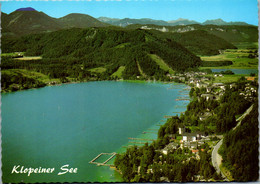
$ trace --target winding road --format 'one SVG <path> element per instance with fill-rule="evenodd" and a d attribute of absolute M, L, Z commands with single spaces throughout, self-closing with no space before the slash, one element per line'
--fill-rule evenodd
<path fill-rule="evenodd" d="M 220 165 L 222 161 L 222 159 L 221 155 L 218 154 L 218 151 L 223 142 L 223 137 L 215 146 L 212 152 L 212 156 L 211 154 L 212 160 L 212 164 L 215 169 L 216 169 L 217 173 L 221 173 L 221 174 L 224 179 L 224 181 L 228 181 L 227 177 L 225 175 L 220 169 Z M 253 105 L 251 105 L 246 111 L 245 113 L 235 120 L 238 122 L 236 126 L 236 127 L 233 128 L 234 131 L 239 125 L 240 127 L 241 122 L 245 117 L 246 116 L 250 113 L 253 108 Z"/>

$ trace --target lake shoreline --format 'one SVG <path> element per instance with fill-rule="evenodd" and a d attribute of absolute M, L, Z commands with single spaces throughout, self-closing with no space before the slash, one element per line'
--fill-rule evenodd
<path fill-rule="evenodd" d="M 142 134 L 140 134 L 135 138 L 140 139 L 154 139 L 155 142 L 158 138 L 158 132 L 160 128 L 160 126 L 166 123 L 168 119 L 169 118 L 163 117 L 158 121 L 156 122 L 146 129 L 144 129 Z M 184 104 L 186 103 L 182 102 L 179 103 L 181 103 L 183 108 L 177 107 L 179 108 L 173 107 L 172 107 L 167 115 L 178 116 L 179 116 L 184 112 L 177 112 L 179 113 L 173 112 L 172 113 L 173 108 L 175 112 L 177 108 L 177 111 L 181 109 L 185 111 L 187 110 L 187 106 L 189 105 L 190 101 L 189 102 L 189 103 L 185 105 Z M 129 143 L 124 144 L 118 149 L 115 151 L 117 154 L 121 154 L 125 152 L 126 152 L 127 148 L 129 148 L 129 144 L 131 143 L 127 142 Z M 186 87 L 191 86 L 183 82 L 178 82 L 180 83 L 174 82 L 169 82 L 167 83 L 161 82 L 161 84 L 172 84 L 176 86 L 177 85 L 182 85 Z M 143 81 L 137 82 L 133 80 L 123 81 L 122 82 L 144 83 L 146 83 L 149 81 Z M 116 168 L 109 168 L 116 170 L 114 171 L 120 174 L 120 177 L 122 177 L 122 172 Z M 175 100 L 178 98 L 182 98 L 183 96 L 188 97 L 185 95 L 180 93 L 179 95 Z M 111 182 L 124 182 L 123 179 L 121 178 L 122 180 L 118 181 L 116 180 Z M 156 136 L 154 136 L 154 132 L 153 131 L 158 127 L 159 127 L 156 131 Z M 150 144 L 154 141 L 150 142 L 147 141 L 148 144 Z M 143 144 L 139 146 L 144 146 L 144 144 Z M 139 145 L 133 144 L 137 146 Z M 190 96 L 189 99 L 191 100 Z M 177 104 L 176 106 L 178 106 Z"/>
<path fill-rule="evenodd" d="M 72 81 L 63 83 L 59 83 L 49 84 L 41 87 L 35 88 L 37 87 L 24 89 L 13 91 L 3 91 L 1 88 L 1 93 L 3 94 L 14 93 L 12 92 L 26 91 L 31 90 L 38 89 L 46 87 L 59 86 L 69 84 L 76 84 L 83 83 L 105 81 L 123 82 L 136 83 L 150 83 L 154 82 L 162 84 L 177 83 L 173 81 L 158 81 L 142 80 L 91 80 L 87 81 Z"/>
<path fill-rule="evenodd" d="M 37 131 L 49 133 L 42 135 L 42 139 L 47 135 L 56 139 L 57 143 L 55 149 L 44 140 L 36 141 L 39 143 L 44 143 L 43 149 L 50 147 L 55 150 L 59 144 L 64 144 L 64 141 L 54 136 L 57 132 L 55 127 L 64 127 L 57 131 L 62 135 L 74 135 L 74 138 L 80 139 L 80 145 L 68 151 L 74 154 L 73 150 L 78 149 L 72 158 L 79 161 L 74 161 L 82 164 L 73 165 L 89 176 L 88 181 L 110 181 L 117 180 L 118 175 L 112 174 L 116 171 L 106 167 L 99 167 L 87 163 L 101 152 L 110 153 L 120 148 L 129 141 L 128 137 L 137 138 L 140 136 L 150 136 L 150 134 L 141 134 L 145 131 L 155 131 L 147 129 L 158 129 L 157 125 L 164 115 L 170 115 L 174 106 L 180 104 L 177 100 L 175 104 L 175 98 L 180 98 L 180 92 L 186 85 L 177 86 L 170 84 L 166 84 L 150 83 L 136 84 L 125 81 L 120 82 L 101 81 L 96 82 L 76 85 L 65 85 L 55 88 L 47 88 L 36 91 L 28 91 L 25 93 L 12 93 L 2 96 L 3 114 L 4 112 L 3 123 L 5 132 L 3 132 L 4 140 L 12 141 L 8 132 L 12 131 L 12 127 L 16 126 L 19 130 L 23 130 L 20 135 L 16 133 L 14 135 L 19 137 L 28 135 L 27 131 L 30 129 L 31 138 L 35 136 L 39 137 L 41 134 L 34 135 Z M 34 141 L 27 145 L 28 140 L 20 142 L 36 152 L 32 152 L 32 158 L 42 158 L 39 154 L 39 150 L 35 150 Z M 6 158 L 4 158 L 5 166 L 4 170 L 7 174 L 9 169 L 8 164 L 12 166 L 18 162 L 13 154 L 13 161 L 7 164 Z M 111 109 L 110 104 L 114 107 L 115 99 L 119 102 L 115 110 L 106 113 L 107 109 Z M 27 166 L 36 167 L 29 160 L 21 164 Z M 100 120 L 101 115 L 110 120 Z M 109 99 L 108 103 L 104 104 L 104 99 Z M 49 154 L 51 159 L 56 153 Z M 3 150 L 8 151 L 9 148 L 5 146 Z M 106 139 L 101 138 L 103 135 L 107 135 Z M 65 157 L 62 164 L 68 161 Z M 10 107 L 14 107 L 18 111 L 14 111 Z M 58 166 L 52 163 L 53 167 L 58 167 Z M 65 139 L 68 141 L 74 141 L 71 139 Z M 136 102 L 137 98 L 139 101 L 138 105 Z M 31 115 L 33 109 L 34 116 Z M 151 136 L 156 136 L 156 134 L 151 134 Z M 64 157 L 69 156 L 64 153 Z M 95 102 L 94 105 L 89 102 Z M 99 122 L 105 122 L 99 125 Z M 137 142 L 138 140 L 129 140 Z M 30 182 L 35 178 L 33 176 Z M 104 105 L 100 106 L 101 102 Z M 10 176 L 10 179 L 14 177 Z"/>

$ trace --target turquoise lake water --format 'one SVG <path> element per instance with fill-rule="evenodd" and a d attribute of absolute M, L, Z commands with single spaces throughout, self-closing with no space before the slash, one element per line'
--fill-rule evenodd
<path fill-rule="evenodd" d="M 190 91 L 182 90 L 188 86 L 178 84 L 142 83 L 118 82 L 105 81 L 103 82 L 93 82 L 56 86 L 17 92 L 14 93 L 2 94 L 2 146 L 3 182 L 102 182 L 121 181 L 119 174 L 112 169 L 106 166 L 97 166 L 88 162 L 102 152 L 120 152 L 125 150 L 124 146 L 130 145 L 128 137 L 151 138 L 157 138 L 156 131 L 159 127 L 158 125 L 163 123 L 165 115 L 173 115 L 177 112 L 182 112 L 186 110 L 187 101 L 176 101 L 175 99 L 185 96 Z M 56 168 L 52 173 L 33 173 L 29 176 L 23 173 L 12 173 L 13 167 L 18 166 L 26 168 Z M 77 173 L 69 173 L 62 175 L 57 175 L 61 171 L 60 167 L 67 164 L 73 168 L 77 168 Z M 144 130 L 151 133 L 143 134 Z"/>

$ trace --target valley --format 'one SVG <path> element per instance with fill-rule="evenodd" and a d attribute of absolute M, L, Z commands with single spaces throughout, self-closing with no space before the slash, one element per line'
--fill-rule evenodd
<path fill-rule="evenodd" d="M 73 131 L 76 126 L 76 136 L 80 138 L 80 146 L 71 150 L 72 155 L 81 154 L 75 159 L 86 172 L 92 173 L 88 182 L 105 182 L 109 181 L 140 182 L 178 182 L 227 181 L 212 162 L 212 152 L 220 140 L 224 142 L 218 150 L 223 159 L 220 170 L 228 174 L 229 181 L 256 181 L 259 176 L 257 171 L 258 123 L 258 27 L 242 22 L 226 22 L 221 19 L 209 20 L 202 23 L 186 19 L 181 19 L 169 21 L 148 19 L 114 19 L 106 17 L 95 18 L 85 14 L 73 13 L 57 19 L 31 8 L 17 10 L 9 14 L 2 13 L 1 62 L 1 89 L 6 105 L 11 101 L 14 107 L 21 94 L 28 102 L 31 94 L 37 102 L 47 105 L 46 109 L 36 106 L 42 123 L 49 123 L 45 119 L 47 113 L 52 115 L 50 128 L 56 123 L 67 128 L 55 129 L 44 127 L 46 132 L 60 131 L 61 135 L 74 135 Z M 108 162 L 115 170 L 82 165 L 90 162 L 84 156 L 88 153 L 80 148 L 87 150 L 86 142 L 92 147 L 90 133 L 102 145 L 116 157 Z M 28 116 L 18 115 L 24 120 L 31 115 L 30 105 L 24 109 Z M 133 140 L 127 143 L 122 139 L 110 136 L 114 131 L 116 135 Z M 92 131 L 87 133 L 86 121 L 91 124 Z M 85 117 L 86 103 L 92 111 Z M 237 119 L 244 113 L 246 114 L 237 127 Z M 117 99 L 121 100 L 113 112 L 114 103 Z M 99 154 L 90 151 L 89 159 Z M 101 178 L 100 173 L 105 173 L 111 177 Z M 65 118 L 71 112 L 76 118 Z M 77 113 L 67 107 L 71 106 L 78 109 Z M 253 107 L 251 113 L 245 113 L 249 107 Z M 121 142 L 109 148 L 111 142 Z M 103 153 L 103 147 L 93 148 Z M 51 182 L 58 179 L 54 177 L 47 179 Z M 102 123 L 102 126 L 97 126 L 91 122 Z M 141 108 L 137 111 L 132 111 L 136 106 Z M 86 176 L 81 173 L 80 178 L 84 180 Z M 144 104 L 135 103 L 145 99 Z M 57 113 L 63 121 L 56 119 Z M 150 101 L 154 101 L 153 105 L 147 105 Z M 5 114 L 5 123 L 9 120 Z M 102 140 L 105 133 L 107 140 Z M 58 140 L 59 145 L 63 145 L 62 141 Z M 32 125 L 35 120 L 29 119 Z M 11 109 L 6 106 L 6 112 Z M 119 113 L 122 119 L 117 119 Z M 150 140 L 145 142 L 135 140 Z M 30 142 L 34 147 L 36 142 Z M 72 181 L 76 178 L 66 178 Z M 52 101 L 58 102 L 53 106 Z M 138 137 L 133 139 L 132 134 Z M 63 160 L 68 157 L 64 154 Z M 113 111 L 108 114 L 108 109 Z M 113 129 L 108 125 L 113 124 Z M 131 90 L 137 90 L 134 94 Z M 140 121 L 134 118 L 140 117 Z M 41 88 L 36 90 L 27 89 Z M 107 103 L 103 104 L 107 98 Z M 33 127 L 38 130 L 38 126 Z"/>

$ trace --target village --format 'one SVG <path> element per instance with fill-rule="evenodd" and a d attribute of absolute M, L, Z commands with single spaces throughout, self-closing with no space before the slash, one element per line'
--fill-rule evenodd
<path fill-rule="evenodd" d="M 251 102 L 257 98 L 257 87 L 253 83 L 258 79 L 255 77 L 245 77 L 244 80 L 245 85 L 242 89 L 237 87 L 239 84 L 235 82 L 231 83 L 214 83 L 215 79 L 219 77 L 224 77 L 224 75 L 220 73 L 215 73 L 210 76 L 205 72 L 185 72 L 187 73 L 173 75 L 167 74 L 167 77 L 176 82 L 179 82 L 187 84 L 195 89 L 198 88 L 204 92 L 198 96 L 194 95 L 199 99 L 204 99 L 208 102 L 214 100 L 219 101 L 224 94 L 227 88 L 238 90 L 241 97 Z M 206 143 L 210 143 L 209 144 L 212 149 L 218 140 L 219 140 L 224 136 L 220 135 L 207 135 L 207 133 L 200 131 L 190 132 L 189 128 L 187 128 L 183 125 L 178 128 L 178 134 L 169 135 L 170 143 L 163 148 L 161 152 L 166 155 L 170 152 L 179 148 L 187 148 L 194 154 L 196 159 L 199 159 L 199 151 L 204 151 L 204 149 L 200 149 L 201 146 Z M 200 121 L 204 121 L 208 118 L 213 115 L 213 109 L 207 109 L 206 112 L 201 112 L 199 119 Z"/>
<path fill-rule="evenodd" d="M 206 101 L 216 99 L 214 100 L 219 100 L 222 95 L 224 94 L 226 87 L 237 89 L 239 85 L 235 82 L 227 83 L 219 83 L 215 82 L 215 79 L 224 77 L 224 74 L 220 73 L 215 73 L 211 76 L 209 76 L 207 72 L 187 72 L 182 74 L 178 73 L 174 75 L 167 74 L 167 77 L 176 82 L 179 82 L 187 84 L 192 87 L 197 88 L 201 88 L 199 89 L 205 88 L 205 93 L 200 95 L 207 100 Z M 256 82 L 258 80 L 257 77 L 249 76 L 247 77 L 243 77 L 246 82 L 245 88 L 239 90 L 241 96 L 248 100 L 252 100 L 255 96 L 257 91 L 257 87 L 253 85 L 251 85 L 252 82 Z"/>
<path fill-rule="evenodd" d="M 205 132 L 198 131 L 194 132 L 187 132 L 185 126 L 181 126 L 183 127 L 179 127 L 178 134 L 178 136 L 181 136 L 181 140 L 176 140 L 176 135 L 169 135 L 171 141 L 165 148 L 161 150 L 162 153 L 166 155 L 170 152 L 175 149 L 182 148 L 187 148 L 191 150 L 192 152 L 192 153 L 196 154 L 196 158 L 200 159 L 199 158 L 198 153 L 199 153 L 199 149 L 197 149 L 207 142 L 211 140 L 210 139 L 205 133 Z M 204 151 L 204 149 L 200 149 L 200 151 Z"/>

